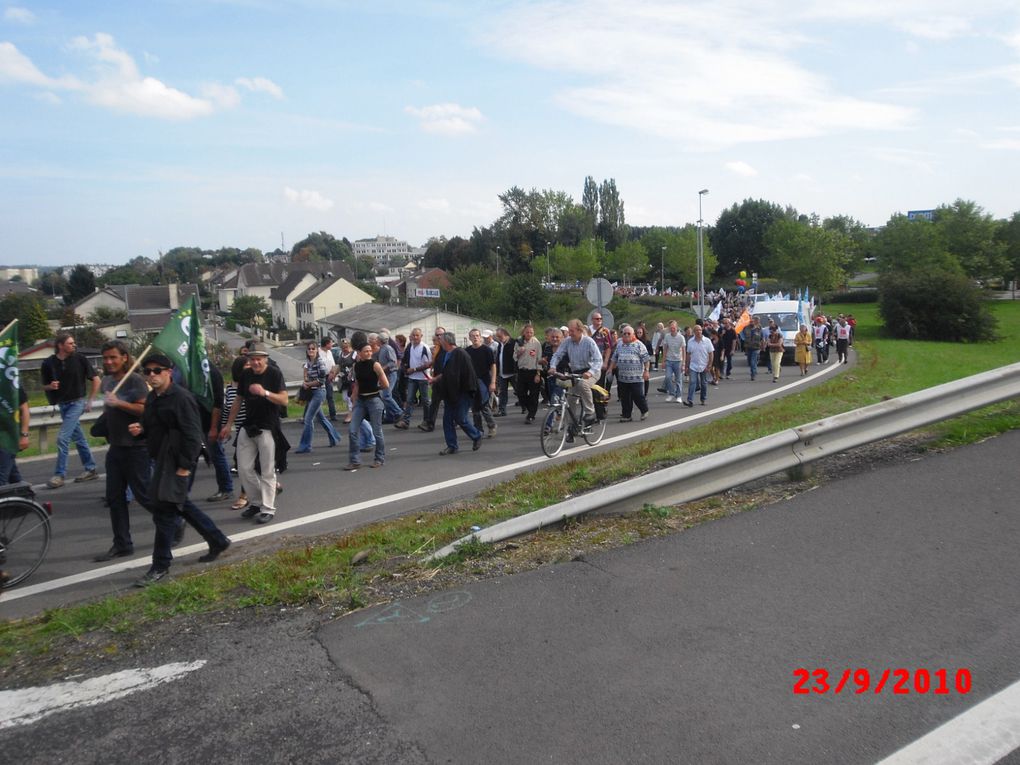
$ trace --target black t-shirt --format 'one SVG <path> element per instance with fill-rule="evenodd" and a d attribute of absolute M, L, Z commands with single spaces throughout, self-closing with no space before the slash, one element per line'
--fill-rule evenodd
<path fill-rule="evenodd" d="M 108 428 L 107 442 L 113 446 L 145 446 L 145 440 L 136 438 L 129 433 L 128 426 L 132 423 L 140 422 L 142 418 L 117 407 L 104 406 L 104 412 Z M 126 402 L 133 403 L 146 400 L 149 389 L 144 379 L 138 373 L 131 373 L 117 392 L 117 398 Z M 100 391 L 104 394 L 110 392 L 117 386 L 118 380 L 110 374 L 102 378 Z"/>
<path fill-rule="evenodd" d="M 464 348 L 471 360 L 476 376 L 488 385 L 491 379 L 491 368 L 495 360 L 494 355 L 490 349 L 483 345 L 478 347 L 470 346 Z"/>
<path fill-rule="evenodd" d="M 278 367 L 268 366 L 262 375 L 256 375 L 252 369 L 246 369 L 242 372 L 238 385 L 239 394 L 244 398 L 246 412 L 245 425 L 267 431 L 274 429 L 279 425 L 280 412 L 278 405 L 260 395 L 256 396 L 248 394 L 249 387 L 253 384 L 260 384 L 268 391 L 272 393 L 278 393 L 285 390 L 283 376 Z"/>
<path fill-rule="evenodd" d="M 723 331 L 720 336 L 721 344 L 723 348 L 723 352 L 727 354 L 731 353 L 734 349 L 737 338 L 737 334 L 732 327 Z"/>
<path fill-rule="evenodd" d="M 60 383 L 59 389 L 55 391 L 45 390 L 49 404 L 65 403 L 86 397 L 86 388 L 85 381 L 94 379 L 97 375 L 89 359 L 81 353 L 76 352 L 62 360 L 55 354 L 46 359 L 41 366 L 42 379 L 44 386 L 56 380 Z"/>

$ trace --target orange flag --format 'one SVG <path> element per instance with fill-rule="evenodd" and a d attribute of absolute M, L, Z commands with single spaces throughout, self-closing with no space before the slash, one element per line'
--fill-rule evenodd
<path fill-rule="evenodd" d="M 739 334 L 751 321 L 751 317 L 747 308 L 745 308 L 737 322 L 734 329 Z"/>

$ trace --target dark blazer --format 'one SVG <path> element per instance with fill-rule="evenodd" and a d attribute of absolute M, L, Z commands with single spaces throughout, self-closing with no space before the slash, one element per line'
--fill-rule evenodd
<path fill-rule="evenodd" d="M 178 468 L 194 471 L 203 443 L 203 433 L 198 402 L 184 386 L 173 384 L 164 395 L 157 395 L 153 390 L 147 397 L 142 418 L 143 428 L 150 454 L 155 462 L 149 489 L 149 500 L 179 504 L 186 502 L 190 478 L 175 475 Z"/>
<path fill-rule="evenodd" d="M 444 365 L 439 366 L 439 358 L 432 372 L 442 374 L 435 386 L 436 394 L 449 404 L 454 404 L 464 395 L 473 396 L 477 386 L 477 378 L 470 357 L 463 348 L 457 347 L 447 353 Z"/>

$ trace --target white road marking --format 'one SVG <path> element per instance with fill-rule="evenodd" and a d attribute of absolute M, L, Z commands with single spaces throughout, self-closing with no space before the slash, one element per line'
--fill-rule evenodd
<path fill-rule="evenodd" d="M 702 409 L 678 419 L 632 431 L 605 439 L 595 448 L 624 442 L 660 431 L 671 429 L 678 424 L 696 421 L 773 397 L 782 392 L 811 382 L 824 375 L 837 371 L 841 365 L 833 364 L 824 367 L 815 374 L 800 378 L 779 388 L 769 388 L 765 392 L 719 407 Z M 233 534 L 231 538 L 233 543 L 279 533 L 380 506 L 394 503 L 420 496 L 420 488 L 394 494 L 289 520 L 275 520 L 272 524 Z M 135 569 L 148 568 L 151 564 L 150 556 L 141 556 L 76 574 L 7 591 L 2 596 L 4 601 L 20 599 Z M 563 459 L 579 457 L 588 450 L 569 449 L 552 459 L 542 455 L 430 485 L 430 491 L 441 491 L 488 478 Z M 207 551 L 208 547 L 204 542 L 175 549 L 175 558 Z M 667 405 L 685 413 L 689 411 L 680 404 L 671 403 Z"/>
<path fill-rule="evenodd" d="M 880 762 L 879 765 L 941 765 L 991 765 L 1020 747 L 1020 682 L 1017 682 L 954 718 Z"/>
<path fill-rule="evenodd" d="M 47 686 L 0 691 L 0 730 L 32 723 L 54 713 L 96 705 L 117 699 L 173 681 L 204 666 L 206 660 L 187 663 L 173 663 L 157 667 L 127 670 L 78 682 L 69 681 Z"/>

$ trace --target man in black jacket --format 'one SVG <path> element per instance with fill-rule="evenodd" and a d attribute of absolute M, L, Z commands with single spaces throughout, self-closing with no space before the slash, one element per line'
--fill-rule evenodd
<path fill-rule="evenodd" d="M 456 345 L 454 333 L 446 332 L 439 338 L 444 354 L 441 360 L 438 356 L 433 370 L 437 377 L 434 390 L 436 399 L 442 399 L 445 405 L 443 423 L 446 446 L 439 454 L 448 455 L 457 453 L 458 446 L 456 426 L 460 426 L 473 442 L 473 450 L 479 450 L 483 435 L 469 420 L 468 413 L 478 382 L 471 359 L 465 350 Z"/>
<path fill-rule="evenodd" d="M 197 401 L 184 386 L 174 384 L 172 378 L 172 362 L 161 353 L 145 357 L 142 372 L 152 388 L 146 400 L 141 423 L 129 424 L 129 432 L 136 437 L 144 434 L 154 467 L 148 491 L 148 510 L 152 513 L 156 527 L 152 566 L 146 574 L 134 583 L 139 587 L 146 587 L 167 576 L 172 559 L 171 551 L 177 516 L 182 515 L 187 523 L 194 527 L 209 545 L 209 552 L 199 558 L 203 563 L 215 560 L 232 543 L 206 514 L 187 501 L 189 484 L 202 447 L 203 429 Z"/>

